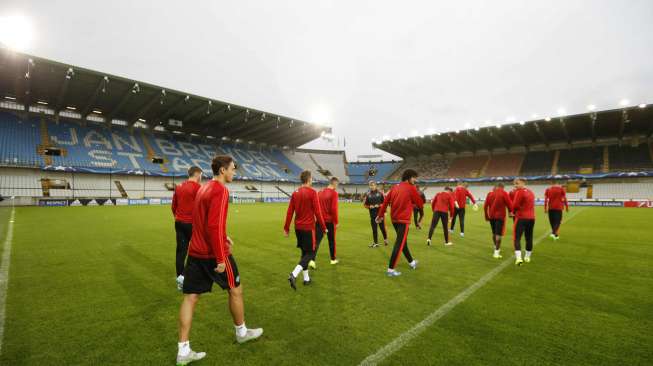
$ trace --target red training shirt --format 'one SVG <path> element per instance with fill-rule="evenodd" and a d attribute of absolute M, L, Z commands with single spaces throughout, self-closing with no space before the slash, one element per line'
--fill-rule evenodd
<path fill-rule="evenodd" d="M 454 199 L 452 195 L 448 191 L 444 191 L 436 194 L 433 198 L 431 202 L 432 211 L 444 212 L 448 212 L 453 216 L 454 210 Z"/>
<path fill-rule="evenodd" d="M 485 219 L 488 220 L 492 219 L 491 214 L 491 207 L 494 197 L 494 192 L 495 188 L 494 189 L 488 192 L 485 199 L 484 204 L 484 211 Z"/>
<path fill-rule="evenodd" d="M 327 187 L 320 191 L 318 195 L 323 216 L 326 223 L 332 223 L 337 226 L 338 222 L 338 192 L 334 189 Z"/>
<path fill-rule="evenodd" d="M 563 206 L 568 211 L 568 204 L 565 191 L 563 187 L 559 185 L 553 185 L 545 190 L 545 200 L 544 204 L 545 210 L 549 209 L 556 210 L 562 210 Z"/>
<path fill-rule="evenodd" d="M 226 186 L 216 180 L 211 180 L 202 186 L 197 193 L 194 203 L 192 225 L 192 235 L 189 250 L 189 255 L 194 257 L 207 259 L 211 258 L 215 258 L 217 263 L 224 263 L 229 267 L 229 261 L 225 259 L 231 254 L 229 246 L 227 242 L 226 223 L 228 210 L 229 192 Z"/>
<path fill-rule="evenodd" d="M 194 181 L 188 180 L 176 186 L 174 192 L 172 200 L 172 212 L 175 218 L 175 220 L 184 223 L 191 223 L 192 221 L 193 208 L 196 195 L 201 185 Z"/>
<path fill-rule="evenodd" d="M 288 232 L 290 228 L 290 224 L 294 213 L 295 215 L 295 230 L 311 231 L 315 230 L 316 217 L 323 231 L 326 231 L 326 227 L 319 201 L 317 192 L 313 188 L 307 187 L 301 187 L 293 192 L 288 208 L 283 231 Z"/>
<path fill-rule="evenodd" d="M 494 219 L 505 219 L 506 211 L 511 212 L 513 203 L 508 193 L 502 188 L 496 188 L 493 195 L 491 204 L 489 208 L 489 218 Z"/>
<path fill-rule="evenodd" d="M 535 199 L 534 195 L 532 191 L 526 188 L 522 188 L 516 190 L 515 196 L 513 202 L 513 211 L 515 215 L 516 219 L 535 219 L 535 212 L 534 208 L 535 204 Z"/>
<path fill-rule="evenodd" d="M 391 207 L 391 219 L 393 223 L 397 223 L 410 224 L 413 210 L 413 205 L 422 210 L 424 203 L 419 194 L 415 186 L 407 181 L 404 181 L 394 186 L 386 196 L 383 202 L 376 217 L 383 218 L 387 207 L 389 204 Z"/>
<path fill-rule="evenodd" d="M 460 208 L 465 208 L 466 206 L 466 199 L 468 196 L 475 205 L 475 198 L 474 198 L 470 191 L 466 188 L 462 186 L 459 186 L 455 188 L 454 193 L 455 198 L 458 204 L 459 209 Z"/>

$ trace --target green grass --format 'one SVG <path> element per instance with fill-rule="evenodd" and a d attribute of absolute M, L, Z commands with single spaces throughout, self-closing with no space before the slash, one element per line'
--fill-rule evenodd
<path fill-rule="evenodd" d="M 409 244 L 420 265 L 417 271 L 409 270 L 403 257 L 398 268 L 405 274 L 397 279 L 384 276 L 391 247 L 369 250 L 370 232 L 367 212 L 359 205 L 342 205 L 338 241 L 339 266 L 328 265 L 328 247 L 322 246 L 312 287 L 291 291 L 285 278 L 300 257 L 293 238 L 283 238 L 282 223 L 286 205 L 231 205 L 229 227 L 244 287 L 247 325 L 266 328 L 262 339 L 247 345 L 234 344 L 233 328 L 227 308 L 227 294 L 216 288 L 200 300 L 191 334 L 192 348 L 208 352 L 208 357 L 197 365 L 250 364 L 281 365 L 354 365 L 413 326 L 499 264 L 491 256 L 489 227 L 478 212 L 468 213 L 465 239 L 454 236 L 454 247 L 442 247 L 440 227 L 434 236 L 435 247 L 424 246 L 425 232 L 411 228 Z M 29 207 L 16 209 L 4 337 L 0 365 L 167 365 L 175 363 L 178 308 L 181 298 L 174 285 L 174 245 L 173 222 L 168 207 L 89 207 L 45 208 Z M 555 243 L 546 239 L 534 249 L 533 263 L 517 269 L 513 264 L 390 358 L 384 364 L 484 365 L 489 364 L 528 365 L 649 365 L 653 357 L 653 258 L 651 212 L 641 209 L 587 208 L 562 228 L 562 239 Z M 3 243 L 10 209 L 0 209 L 0 237 Z M 545 234 L 547 224 L 539 211 L 535 237 Z M 504 241 L 504 258 L 510 255 L 509 237 Z"/>

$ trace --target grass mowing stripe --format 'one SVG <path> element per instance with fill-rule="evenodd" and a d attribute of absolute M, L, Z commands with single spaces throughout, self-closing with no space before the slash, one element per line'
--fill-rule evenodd
<path fill-rule="evenodd" d="M 15 211 L 15 208 L 12 208 L 8 224 L 2 255 L 2 259 L 0 263 L 0 354 L 2 354 L 2 348 L 5 320 L 6 296 L 8 285 L 11 250 L 11 246 L 13 237 L 13 227 Z"/>
<path fill-rule="evenodd" d="M 463 302 L 477 290 L 482 287 L 504 269 L 513 261 L 511 256 L 502 262 L 496 267 L 482 277 L 476 282 L 458 294 L 414 326 L 410 329 L 400 335 L 392 341 L 364 359 L 359 365 L 376 365 L 384 360 L 388 357 L 396 352 L 409 342 L 418 336 L 459 304 Z M 534 246 L 550 235 L 546 232 L 536 239 L 533 244 Z M 563 223 L 566 223 L 583 211 L 582 209 L 572 213 Z"/>

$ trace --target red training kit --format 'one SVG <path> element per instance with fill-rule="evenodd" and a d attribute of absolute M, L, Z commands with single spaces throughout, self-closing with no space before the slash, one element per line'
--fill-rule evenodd
<path fill-rule="evenodd" d="M 397 223 L 410 224 L 413 210 L 413 205 L 422 210 L 424 203 L 415 186 L 406 181 L 404 181 L 394 186 L 386 196 L 382 205 L 376 217 L 383 218 L 387 207 L 389 204 L 391 207 L 391 219 L 393 223 Z"/>
<path fill-rule="evenodd" d="M 494 191 L 496 188 L 487 193 L 484 204 L 484 211 L 485 219 L 488 220 L 492 219 L 491 214 L 491 207 L 494 197 Z"/>
<path fill-rule="evenodd" d="M 476 203 L 474 198 L 470 191 L 466 188 L 461 186 L 459 186 L 455 188 L 454 193 L 455 198 L 458 204 L 459 209 L 460 208 L 465 208 L 466 206 L 466 199 L 468 196 L 474 205 Z"/>
<path fill-rule="evenodd" d="M 301 187 L 293 192 L 288 208 L 283 231 L 288 232 L 290 228 L 290 224 L 294 213 L 295 215 L 295 230 L 311 231 L 315 230 L 316 217 L 323 231 L 326 231 L 326 227 L 319 201 L 317 192 L 313 188 L 307 187 Z"/>
<path fill-rule="evenodd" d="M 187 223 L 192 223 L 192 217 L 194 202 L 196 195 L 201 186 L 196 182 L 188 180 L 176 186 L 175 189 L 172 200 L 172 211 L 176 221 Z"/>
<path fill-rule="evenodd" d="M 440 192 L 436 194 L 433 198 L 431 202 L 432 211 L 447 212 L 453 216 L 454 210 L 454 198 L 450 193 L 445 191 L 446 192 Z"/>
<path fill-rule="evenodd" d="M 336 190 L 328 187 L 321 190 L 318 194 L 318 196 L 320 203 L 323 216 L 326 223 L 332 223 L 336 225 L 338 224 L 338 194 Z"/>
<path fill-rule="evenodd" d="M 544 204 L 545 210 L 549 209 L 556 210 L 561 210 L 564 208 L 568 211 L 568 204 L 565 191 L 563 187 L 559 185 L 554 185 L 546 189 L 545 194 L 545 200 Z"/>
<path fill-rule="evenodd" d="M 535 199 L 534 195 L 532 191 L 526 188 L 522 188 L 516 190 L 515 196 L 513 202 L 513 210 L 515 214 L 516 219 L 535 219 L 535 213 L 534 209 Z"/>
<path fill-rule="evenodd" d="M 229 196 L 229 192 L 226 186 L 216 180 L 211 180 L 202 186 L 197 193 L 194 203 L 192 225 L 192 236 L 189 249 L 189 255 L 198 258 L 205 258 L 203 259 L 215 258 L 217 263 L 225 263 L 228 271 L 230 266 L 227 257 L 231 254 L 227 242 L 226 225 Z"/>
<path fill-rule="evenodd" d="M 513 203 L 508 194 L 503 188 L 496 188 L 493 195 L 491 204 L 489 208 L 489 218 L 494 219 L 505 219 L 506 211 L 511 212 Z"/>

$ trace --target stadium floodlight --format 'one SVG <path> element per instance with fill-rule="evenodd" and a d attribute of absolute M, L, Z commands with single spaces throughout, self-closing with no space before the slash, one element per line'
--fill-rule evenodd
<path fill-rule="evenodd" d="M 72 106 L 66 106 L 66 109 L 70 110 L 74 110 L 72 111 L 76 110 L 76 107 Z"/>
<path fill-rule="evenodd" d="M 624 107 L 629 105 L 630 103 L 631 102 L 627 99 L 622 99 L 619 104 Z"/>
<path fill-rule="evenodd" d="M 592 111 L 593 111 L 597 108 L 596 107 L 594 104 L 591 104 L 587 105 L 587 110 Z"/>
<path fill-rule="evenodd" d="M 231 105 L 228 104 L 226 107 L 226 111 L 229 112 L 231 111 Z"/>
<path fill-rule="evenodd" d="M 466 129 L 470 129 L 471 127 L 471 123 L 467 122 L 464 124 L 464 128 Z"/>
<path fill-rule="evenodd" d="M 132 86 L 132 90 L 131 92 L 135 94 L 139 92 L 140 92 L 140 87 L 138 83 L 135 83 L 133 87 Z"/>
<path fill-rule="evenodd" d="M 142 123 L 146 122 L 146 120 L 142 118 L 138 118 L 139 123 L 140 122 L 144 122 Z"/>
<path fill-rule="evenodd" d="M 4 46 L 12 50 L 23 52 L 27 50 L 31 45 L 34 34 L 32 24 L 30 19 L 20 14 L 14 14 L 0 17 L 0 48 Z"/>
<path fill-rule="evenodd" d="M 96 114 L 102 114 L 102 111 L 98 109 L 93 109 L 92 112 Z"/>
<path fill-rule="evenodd" d="M 641 104 L 640 104 L 637 106 L 641 109 L 645 108 L 647 105 L 643 103 Z"/>
<path fill-rule="evenodd" d="M 526 121 L 523 120 L 519 121 L 520 126 L 521 125 L 524 125 L 526 123 L 524 122 Z"/>
<path fill-rule="evenodd" d="M 37 103 L 43 105 L 47 105 L 49 104 L 45 101 L 38 100 Z"/>
<path fill-rule="evenodd" d="M 16 99 L 16 98 L 12 96 L 5 96 L 5 99 L 13 101 L 17 100 Z"/>
<path fill-rule="evenodd" d="M 551 120 L 551 118 L 549 117 L 545 117 L 544 120 L 548 122 L 552 121 Z"/>
<path fill-rule="evenodd" d="M 480 129 L 481 128 L 477 126 L 473 129 L 475 129 L 475 131 L 479 131 Z"/>
<path fill-rule="evenodd" d="M 70 80 L 75 74 L 73 68 L 68 68 L 67 72 L 66 73 L 66 79 Z"/>

